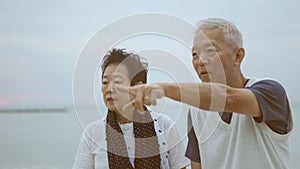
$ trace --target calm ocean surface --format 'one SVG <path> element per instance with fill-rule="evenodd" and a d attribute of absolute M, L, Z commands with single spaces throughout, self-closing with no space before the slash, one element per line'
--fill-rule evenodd
<path fill-rule="evenodd" d="M 78 143 L 83 127 L 90 122 L 95 120 L 101 117 L 101 113 L 98 113 L 97 110 L 89 109 L 82 109 L 75 112 L 73 108 L 67 108 L 67 111 L 52 111 L 38 112 L 34 111 L 30 112 L 0 112 L 0 169 L 71 169 Z M 291 169 L 299 169 L 300 165 L 300 137 L 299 133 L 300 129 L 299 122 L 300 124 L 300 104 L 293 104 L 292 106 L 294 121 L 294 129 L 291 138 L 291 146 L 293 159 Z M 184 139 L 186 139 L 185 135 L 186 127 L 186 117 L 187 107 L 177 104 L 171 103 L 164 107 L 162 106 L 154 109 L 158 112 L 169 112 L 167 114 L 175 121 L 178 128 Z"/>

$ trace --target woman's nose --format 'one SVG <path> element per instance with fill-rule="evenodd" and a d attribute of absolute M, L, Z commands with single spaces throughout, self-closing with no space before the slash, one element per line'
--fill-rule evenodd
<path fill-rule="evenodd" d="M 113 84 L 111 83 L 109 83 L 106 89 L 107 94 L 108 93 L 112 93 L 113 91 Z"/>

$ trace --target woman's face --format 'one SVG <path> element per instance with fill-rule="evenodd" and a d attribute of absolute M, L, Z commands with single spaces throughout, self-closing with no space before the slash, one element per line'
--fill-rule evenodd
<path fill-rule="evenodd" d="M 125 93 L 120 93 L 115 91 L 115 85 L 125 85 L 130 86 L 130 80 L 128 75 L 128 71 L 127 67 L 123 64 L 115 63 L 113 63 L 108 65 L 103 74 L 102 81 L 102 89 L 103 99 L 105 103 L 105 104 L 109 110 L 114 111 L 119 113 L 122 111 L 122 107 L 130 102 L 129 95 Z"/>

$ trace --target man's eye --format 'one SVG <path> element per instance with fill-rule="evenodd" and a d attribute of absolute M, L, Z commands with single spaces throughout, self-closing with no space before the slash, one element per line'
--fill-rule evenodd
<path fill-rule="evenodd" d="M 212 48 L 210 48 L 206 50 L 208 51 L 206 52 L 216 52 L 216 49 Z"/>
<path fill-rule="evenodd" d="M 198 58 L 198 57 L 197 53 L 192 53 L 192 58 L 193 60 L 197 60 Z"/>
<path fill-rule="evenodd" d="M 102 81 L 103 86 L 104 85 L 108 84 L 108 82 L 106 81 Z"/>

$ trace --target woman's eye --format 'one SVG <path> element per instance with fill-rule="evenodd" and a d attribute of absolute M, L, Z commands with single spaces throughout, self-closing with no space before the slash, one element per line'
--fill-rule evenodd
<path fill-rule="evenodd" d="M 117 80 L 119 81 L 114 81 L 115 84 L 121 84 L 123 82 L 121 81 Z"/>
<path fill-rule="evenodd" d="M 124 81 L 123 80 L 121 77 L 117 77 L 113 79 L 113 82 L 116 84 L 120 84 Z"/>

